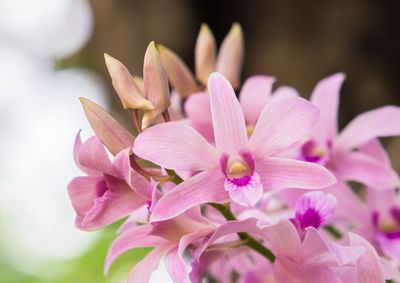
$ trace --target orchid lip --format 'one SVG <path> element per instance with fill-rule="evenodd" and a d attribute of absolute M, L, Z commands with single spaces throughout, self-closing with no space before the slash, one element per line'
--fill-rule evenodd
<path fill-rule="evenodd" d="M 251 177 L 249 176 L 244 176 L 240 178 L 235 178 L 231 179 L 233 180 L 229 179 L 231 182 L 237 186 L 244 186 L 248 184 L 251 179 Z"/>

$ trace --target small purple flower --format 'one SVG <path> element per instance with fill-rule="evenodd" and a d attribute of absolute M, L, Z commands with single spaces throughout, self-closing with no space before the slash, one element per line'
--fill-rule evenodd
<path fill-rule="evenodd" d="M 296 209 L 295 215 L 295 219 L 293 220 L 302 231 L 311 226 L 317 229 L 324 223 L 328 221 L 332 216 L 334 212 L 335 208 L 337 204 L 337 199 L 333 195 L 318 191 L 314 192 L 310 192 L 302 195 L 297 204 Z"/>

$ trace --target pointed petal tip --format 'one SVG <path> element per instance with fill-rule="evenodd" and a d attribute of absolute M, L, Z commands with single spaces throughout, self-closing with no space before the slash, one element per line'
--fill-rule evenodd
<path fill-rule="evenodd" d="M 148 128 L 151 124 L 153 121 L 154 120 L 150 117 L 149 112 L 145 112 L 147 113 L 144 113 L 142 120 L 142 130 L 144 130 Z"/>
<path fill-rule="evenodd" d="M 136 85 L 135 81 L 127 68 L 120 61 L 105 53 L 104 56 L 106 65 L 112 80 L 113 85 L 123 105 L 124 109 L 132 109 L 153 110 L 154 108 L 152 102 L 144 98 L 139 87 Z"/>
<path fill-rule="evenodd" d="M 145 98 L 152 102 L 154 106 L 154 110 L 145 113 L 147 118 L 143 120 L 149 119 L 148 123 L 152 123 L 157 117 L 169 107 L 171 103 L 170 98 L 169 87 L 167 75 L 160 53 L 158 51 L 154 41 L 151 41 L 146 51 L 144 59 L 143 74 L 143 78 L 145 93 Z"/>
<path fill-rule="evenodd" d="M 107 68 L 110 69 L 111 66 L 109 65 L 115 63 L 119 63 L 123 64 L 120 61 L 110 55 L 106 53 L 104 53 L 104 57 Z"/>
<path fill-rule="evenodd" d="M 242 27 L 241 27 L 240 23 L 236 22 L 235 22 L 232 24 L 231 31 L 239 32 L 242 33 L 243 31 Z"/>
<path fill-rule="evenodd" d="M 210 32 L 211 34 L 211 30 L 208 24 L 206 23 L 202 23 L 201 25 L 200 32 Z"/>
<path fill-rule="evenodd" d="M 161 44 L 157 44 L 157 48 L 160 54 L 169 50 L 167 47 Z"/>
<path fill-rule="evenodd" d="M 149 52 L 154 52 L 154 51 L 158 52 L 156 45 L 154 41 L 151 41 L 148 46 L 146 50 L 146 54 Z"/>

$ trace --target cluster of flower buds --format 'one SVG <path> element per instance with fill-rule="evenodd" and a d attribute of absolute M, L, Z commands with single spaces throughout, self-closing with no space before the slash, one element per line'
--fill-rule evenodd
<path fill-rule="evenodd" d="M 106 257 L 105 274 L 121 254 L 138 247 L 154 247 L 144 259 L 134 266 L 129 276 L 129 283 L 147 282 L 163 256 L 167 270 L 175 282 L 201 282 L 205 278 L 212 278 L 218 282 L 272 282 L 342 282 L 375 283 L 399 279 L 400 257 L 400 196 L 397 191 L 400 180 L 378 138 L 400 135 L 400 106 L 387 106 L 360 114 L 339 133 L 337 123 L 340 87 L 346 77 L 339 72 L 317 83 L 309 101 L 301 98 L 294 88 L 283 86 L 272 91 L 275 78 L 263 75 L 251 76 L 239 87 L 244 48 L 243 34 L 239 24 L 234 24 L 223 42 L 217 56 L 215 40 L 206 24 L 201 27 L 195 50 L 196 77 L 177 55 L 165 47 L 150 43 L 144 58 L 143 79 L 131 75 L 122 63 L 106 54 L 105 59 L 115 89 L 125 109 L 130 111 L 137 136 L 132 135 L 101 107 L 85 98 L 80 99 L 86 115 L 96 135 L 82 143 L 78 133 L 74 149 L 75 162 L 86 175 L 72 180 L 67 188 L 76 214 L 76 225 L 83 230 L 95 230 L 126 217 Z M 349 181 L 360 183 L 364 186 L 357 190 L 351 187 Z M 170 96 L 168 78 L 173 88 Z M 240 88 L 239 99 L 234 92 Z"/>

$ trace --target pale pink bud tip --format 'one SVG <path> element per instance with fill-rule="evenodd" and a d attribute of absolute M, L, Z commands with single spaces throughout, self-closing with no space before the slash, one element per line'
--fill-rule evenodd
<path fill-rule="evenodd" d="M 222 73 L 230 82 L 233 88 L 237 89 L 240 84 L 240 78 L 244 55 L 244 39 L 242 29 L 238 23 L 234 23 L 231 29 L 221 45 L 218 56 L 216 66 L 216 71 Z"/>
<path fill-rule="evenodd" d="M 146 111 L 143 117 L 142 124 L 143 129 L 147 128 L 150 124 L 154 122 L 157 117 L 162 113 L 167 110 L 171 103 L 167 76 L 164 66 L 161 60 L 161 57 L 155 45 L 153 40 L 149 45 L 146 51 L 144 61 L 144 84 L 145 94 L 145 98 L 151 101 L 155 108 L 150 111 Z"/>
<path fill-rule="evenodd" d="M 207 24 L 202 24 L 197 40 L 195 50 L 196 75 L 199 81 L 206 86 L 208 78 L 211 73 L 215 71 L 216 55 L 216 46 L 215 39 L 210 29 Z"/>

